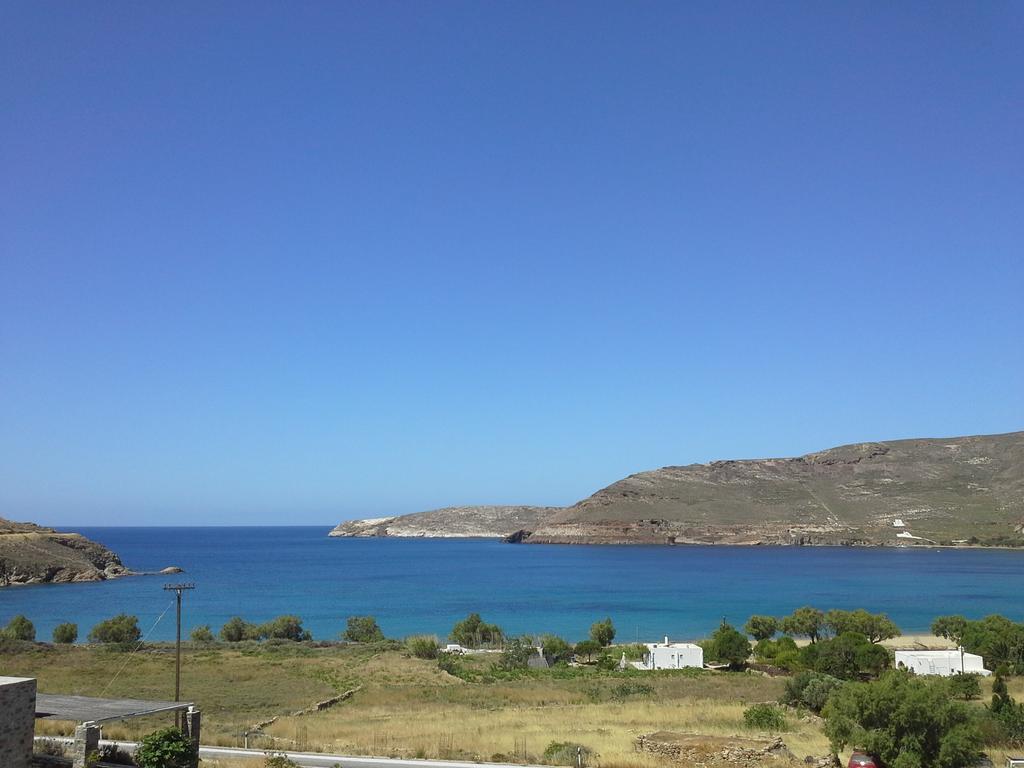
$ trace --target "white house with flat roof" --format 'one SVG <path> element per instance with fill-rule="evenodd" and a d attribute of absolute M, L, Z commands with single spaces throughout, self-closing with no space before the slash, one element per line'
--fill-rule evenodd
<path fill-rule="evenodd" d="M 983 667 L 983 658 L 979 655 L 963 652 L 955 649 L 945 650 L 899 649 L 894 651 L 896 667 L 911 670 L 920 675 L 929 675 L 950 676 L 961 673 L 988 676 L 993 673 Z"/>
<path fill-rule="evenodd" d="M 703 668 L 703 649 L 699 646 L 692 643 L 670 643 L 667 635 L 662 643 L 646 643 L 647 651 L 643 661 L 637 664 L 638 668 L 651 670 L 662 669 Z"/>

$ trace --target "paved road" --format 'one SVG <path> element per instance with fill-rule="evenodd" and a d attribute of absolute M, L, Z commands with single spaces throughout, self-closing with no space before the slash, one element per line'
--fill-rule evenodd
<path fill-rule="evenodd" d="M 541 766 L 528 766 L 493 763 L 402 759 L 341 755 L 334 755 L 300 752 L 282 752 L 274 749 L 273 754 L 284 754 L 304 768 L 394 768 L 546 768 Z M 267 754 L 265 750 L 222 747 L 214 747 L 200 746 L 200 758 L 263 758 Z M 114 744 L 133 752 L 138 743 L 103 740 L 100 745 Z M 49 740 L 70 743 L 71 739 L 49 737 Z"/>

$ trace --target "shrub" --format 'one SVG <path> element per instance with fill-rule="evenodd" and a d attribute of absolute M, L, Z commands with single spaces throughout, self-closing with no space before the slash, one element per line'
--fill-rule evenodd
<path fill-rule="evenodd" d="M 720 626 L 711 637 L 705 649 L 711 660 L 728 663 L 731 668 L 740 668 L 745 664 L 751 653 L 751 647 L 747 638 L 724 620 Z"/>
<path fill-rule="evenodd" d="M 544 656 L 556 663 L 562 661 L 567 661 L 571 656 L 573 652 L 572 646 L 562 638 L 554 635 L 544 635 L 541 639 L 541 646 Z"/>
<path fill-rule="evenodd" d="M 478 613 L 471 613 L 465 619 L 458 622 L 454 625 L 450 636 L 452 641 L 469 648 L 498 645 L 502 642 L 504 634 L 499 626 L 485 623 Z"/>
<path fill-rule="evenodd" d="M 981 694 L 980 679 L 980 675 L 972 673 L 954 675 L 948 679 L 947 683 L 949 687 L 950 696 L 962 698 L 966 701 L 973 699 L 980 698 Z"/>
<path fill-rule="evenodd" d="M 799 650 L 793 638 L 785 636 L 777 640 L 763 639 L 757 642 L 753 650 L 754 655 L 758 660 L 770 663 L 775 663 L 778 657 L 784 653 L 797 653 Z"/>
<path fill-rule="evenodd" d="M 215 642 L 215 638 L 209 625 L 201 625 L 192 629 L 190 636 L 192 643 L 201 646 L 208 646 Z"/>
<path fill-rule="evenodd" d="M 434 659 L 438 658 L 439 648 L 438 641 L 435 636 L 421 635 L 407 638 L 406 643 L 406 648 L 412 656 L 422 659 Z"/>
<path fill-rule="evenodd" d="M 523 638 L 512 638 L 505 646 L 496 664 L 497 668 L 506 671 L 524 670 L 528 668 L 528 661 L 530 657 L 534 652 L 534 647 Z"/>
<path fill-rule="evenodd" d="M 584 745 L 572 742 L 559 742 L 551 741 L 545 749 L 542 758 L 543 762 L 548 765 L 575 766 L 579 763 L 586 765 L 588 761 L 593 755 L 592 750 Z"/>
<path fill-rule="evenodd" d="M 590 638 L 598 643 L 603 647 L 609 646 L 614 639 L 616 631 L 612 621 L 609 617 L 604 620 L 596 622 L 590 627 Z"/>
<path fill-rule="evenodd" d="M 872 643 L 863 635 L 855 632 L 848 632 L 831 639 L 821 640 L 800 650 L 800 656 L 803 666 L 841 679 L 852 680 L 864 675 L 876 676 L 889 665 L 889 655 L 887 650 L 880 646 Z"/>
<path fill-rule="evenodd" d="M 786 681 L 784 692 L 781 698 L 782 703 L 794 706 L 803 706 L 820 713 L 827 701 L 829 695 L 843 683 L 833 676 L 812 671 L 803 671 Z"/>
<path fill-rule="evenodd" d="M 89 642 L 124 646 L 127 647 L 139 642 L 142 636 L 141 631 L 138 626 L 138 620 L 136 616 L 122 613 L 112 618 L 100 622 L 92 628 L 88 636 Z"/>
<path fill-rule="evenodd" d="M 825 617 L 821 610 L 806 606 L 798 609 L 788 616 L 781 619 L 780 624 L 781 631 L 789 635 L 802 636 L 808 637 L 812 644 L 817 642 L 825 628 Z"/>
<path fill-rule="evenodd" d="M 610 671 L 615 670 L 618 666 L 619 661 L 611 654 L 603 651 L 597 660 L 596 665 L 599 670 L 606 671 Z"/>
<path fill-rule="evenodd" d="M 293 615 L 283 615 L 261 625 L 258 630 L 259 639 L 280 639 L 294 641 L 307 641 L 312 639 L 311 633 L 303 629 L 301 617 Z"/>
<path fill-rule="evenodd" d="M 259 629 L 256 625 L 246 622 L 240 617 L 236 616 L 228 620 L 222 627 L 219 633 L 222 640 L 233 643 L 245 640 L 252 640 L 259 639 Z"/>
<path fill-rule="evenodd" d="M 35 640 L 35 628 L 32 622 L 23 615 L 15 615 L 2 631 L 2 635 L 6 638 L 15 640 L 31 642 Z"/>
<path fill-rule="evenodd" d="M 748 728 L 772 732 L 776 732 L 786 730 L 787 724 L 783 711 L 773 704 L 760 703 L 749 706 L 743 713 L 744 724 Z"/>
<path fill-rule="evenodd" d="M 301 768 L 298 763 L 294 762 L 284 754 L 278 754 L 276 755 L 268 754 L 264 764 L 264 768 Z"/>
<path fill-rule="evenodd" d="M 60 624 L 54 628 L 52 635 L 53 642 L 57 644 L 72 644 L 76 642 L 78 637 L 78 626 L 74 623 L 65 622 Z"/>
<path fill-rule="evenodd" d="M 642 643 L 631 643 L 631 644 L 616 646 L 616 651 L 620 651 L 625 654 L 627 660 L 634 660 L 639 661 L 644 659 L 649 652 L 647 646 Z"/>
<path fill-rule="evenodd" d="M 773 637 L 777 632 L 779 628 L 779 622 L 775 617 L 762 615 L 753 615 L 747 622 L 744 627 L 744 631 L 758 641 L 766 641 Z"/>
<path fill-rule="evenodd" d="M 135 759 L 140 768 L 187 768 L 195 757 L 195 750 L 188 738 L 179 730 L 173 727 L 168 727 L 149 734 L 141 739 L 135 754 Z"/>
<path fill-rule="evenodd" d="M 383 641 L 385 637 L 375 618 L 371 616 L 349 616 L 346 621 L 346 629 L 342 635 L 342 639 L 349 642 L 368 643 Z"/>
<path fill-rule="evenodd" d="M 833 752 L 837 755 L 849 744 L 879 757 L 887 766 L 919 766 L 923 768 L 952 768 L 973 764 L 980 754 L 981 738 L 976 719 L 967 705 L 950 699 L 945 681 L 920 678 L 903 671 L 888 671 L 878 681 L 869 683 L 850 682 L 835 690 L 824 710 L 826 735 L 830 740 Z"/>
<path fill-rule="evenodd" d="M 849 632 L 854 632 L 864 635 L 870 642 L 875 643 L 900 635 L 900 631 L 896 624 L 890 620 L 886 614 L 872 614 L 862 608 L 853 611 L 837 610 L 830 610 L 825 615 L 825 623 L 836 636 Z"/>
<path fill-rule="evenodd" d="M 33 751 L 35 755 L 58 757 L 66 757 L 67 748 L 64 743 L 44 738 L 35 741 Z"/>

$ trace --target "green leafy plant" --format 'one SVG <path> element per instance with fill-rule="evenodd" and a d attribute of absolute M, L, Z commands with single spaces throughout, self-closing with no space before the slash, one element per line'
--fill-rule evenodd
<path fill-rule="evenodd" d="M 36 633 L 34 625 L 28 618 L 23 615 L 17 615 L 12 618 L 4 629 L 0 631 L 3 637 L 14 640 L 31 642 L 35 640 Z"/>
<path fill-rule="evenodd" d="M 54 629 L 52 635 L 53 642 L 57 644 L 72 644 L 76 642 L 78 637 L 78 626 L 74 623 L 67 622 L 57 625 Z"/>
<path fill-rule="evenodd" d="M 593 624 L 590 629 L 590 638 L 604 647 L 609 646 L 614 639 L 616 632 L 614 625 L 610 617 Z"/>
<path fill-rule="evenodd" d="M 201 625 L 192 629 L 190 636 L 191 642 L 199 646 L 208 646 L 214 643 L 216 639 L 211 630 L 210 625 Z"/>
<path fill-rule="evenodd" d="M 100 622 L 92 628 L 88 636 L 89 642 L 128 647 L 138 643 L 142 636 L 136 616 L 122 613 L 112 618 Z"/>
<path fill-rule="evenodd" d="M 407 649 L 412 656 L 422 659 L 438 659 L 439 645 L 437 638 L 431 635 L 420 635 L 407 638 L 405 644 Z"/>
<path fill-rule="evenodd" d="M 783 731 L 787 729 L 787 722 L 783 711 L 773 704 L 757 703 L 744 710 L 743 717 L 745 726 L 752 729 L 773 732 Z"/>
<path fill-rule="evenodd" d="M 346 621 L 346 629 L 342 635 L 342 639 L 348 642 L 369 643 L 383 641 L 385 637 L 374 616 L 349 616 Z"/>
<path fill-rule="evenodd" d="M 141 739 L 135 754 L 135 759 L 140 768 L 188 768 L 195 759 L 196 755 L 194 747 L 188 738 L 179 730 L 173 727 L 168 727 L 149 734 Z"/>

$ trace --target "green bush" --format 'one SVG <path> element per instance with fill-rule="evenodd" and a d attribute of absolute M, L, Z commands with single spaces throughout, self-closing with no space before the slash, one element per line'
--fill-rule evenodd
<path fill-rule="evenodd" d="M 98 759 L 103 762 L 118 765 L 135 766 L 136 762 L 132 755 L 115 744 L 111 744 L 100 747 L 98 754 Z"/>
<path fill-rule="evenodd" d="M 541 639 L 541 646 L 543 654 L 554 663 L 569 660 L 573 652 L 572 646 L 562 638 L 554 635 L 544 635 Z"/>
<path fill-rule="evenodd" d="M 642 661 L 649 652 L 647 646 L 642 643 L 630 643 L 632 644 L 620 645 L 615 646 L 615 651 L 624 653 L 627 659 L 633 661 Z"/>
<path fill-rule="evenodd" d="M 591 749 L 583 745 L 572 742 L 559 742 L 551 741 L 545 749 L 542 758 L 544 765 L 575 766 L 580 762 L 585 766 L 594 754 Z"/>
<path fill-rule="evenodd" d="M 508 672 L 528 669 L 528 659 L 534 654 L 535 650 L 533 646 L 523 638 L 513 638 L 507 642 L 496 664 L 497 669 Z"/>
<path fill-rule="evenodd" d="M 754 656 L 760 661 L 774 664 L 780 655 L 786 653 L 798 653 L 799 649 L 792 637 L 784 636 L 777 640 L 765 639 L 758 641 L 754 647 L 753 652 Z"/>
<path fill-rule="evenodd" d="M 772 732 L 778 732 L 788 729 L 784 713 L 775 705 L 764 703 L 750 705 L 743 713 L 744 724 L 748 728 Z"/>
<path fill-rule="evenodd" d="M 141 640 L 142 634 L 138 624 L 138 620 L 136 616 L 122 613 L 112 618 L 100 622 L 89 631 L 88 639 L 90 643 L 96 643 L 116 645 L 124 647 L 132 646 Z"/>
<path fill-rule="evenodd" d="M 710 660 L 727 663 L 734 669 L 742 668 L 751 654 L 751 646 L 746 636 L 739 632 L 724 620 L 705 646 L 705 651 Z"/>
<path fill-rule="evenodd" d="M 349 642 L 368 643 L 383 641 L 385 637 L 374 616 L 349 616 L 346 621 L 346 629 L 342 635 L 342 639 Z"/>
<path fill-rule="evenodd" d="M 173 727 L 168 727 L 149 734 L 141 739 L 135 754 L 135 759 L 140 768 L 187 768 L 195 758 L 195 750 L 188 738 L 179 730 Z"/>
<path fill-rule="evenodd" d="M 78 626 L 74 623 L 65 622 L 58 625 L 54 628 L 52 635 L 53 642 L 57 644 L 72 644 L 76 642 L 78 637 Z"/>
<path fill-rule="evenodd" d="M 758 641 L 765 641 L 771 638 L 778 632 L 779 626 L 779 621 L 775 617 L 763 615 L 752 615 L 744 627 L 744 631 Z"/>
<path fill-rule="evenodd" d="M 966 701 L 979 698 L 981 697 L 980 675 L 972 673 L 954 675 L 948 679 L 947 683 L 949 687 L 950 695 L 956 698 L 961 698 Z"/>
<path fill-rule="evenodd" d="M 284 754 L 279 754 L 275 755 L 267 755 L 264 765 L 264 768 L 301 768 L 298 763 L 294 762 Z"/>
<path fill-rule="evenodd" d="M 804 706 L 819 714 L 824 707 L 830 694 L 842 685 L 842 681 L 833 676 L 812 671 L 802 671 L 786 681 L 784 692 L 781 698 L 781 702 L 792 706 Z"/>
<path fill-rule="evenodd" d="M 293 641 L 308 641 L 312 639 L 311 633 L 303 629 L 301 617 L 293 615 L 283 615 L 275 618 L 259 626 L 259 639 L 277 639 Z"/>
<path fill-rule="evenodd" d="M 30 642 L 35 641 L 35 628 L 32 622 L 23 615 L 17 615 L 12 618 L 4 629 L 0 633 L 7 639 Z"/>
<path fill-rule="evenodd" d="M 214 643 L 216 638 L 213 634 L 209 625 L 201 625 L 192 629 L 190 636 L 191 642 L 199 646 L 208 646 Z"/>
<path fill-rule="evenodd" d="M 980 754 L 981 738 L 977 719 L 966 704 L 952 700 L 945 681 L 917 677 L 901 670 L 885 672 L 877 682 L 849 682 L 834 691 L 824 709 L 826 735 L 830 740 L 833 752 L 838 754 L 849 745 L 878 756 L 884 765 L 900 768 L 911 766 L 922 768 L 957 768 L 974 764 Z"/>
<path fill-rule="evenodd" d="M 801 662 L 804 667 L 842 679 L 849 680 L 856 679 L 862 676 L 876 676 L 889 666 L 890 658 L 886 649 L 869 641 L 864 635 L 854 632 L 848 632 L 834 638 L 822 640 L 801 649 L 800 654 Z"/>
<path fill-rule="evenodd" d="M 226 642 L 235 643 L 247 640 L 259 640 L 259 628 L 255 625 L 245 621 L 241 617 L 235 616 L 228 620 L 222 627 L 219 632 L 221 639 Z"/>
<path fill-rule="evenodd" d="M 453 627 L 450 637 L 452 641 L 464 647 L 471 648 L 500 645 L 503 639 L 504 635 L 500 627 L 484 622 L 478 613 L 470 613 L 467 618 L 456 623 Z"/>
<path fill-rule="evenodd" d="M 409 653 L 416 658 L 425 659 L 434 659 L 438 658 L 439 648 L 439 644 L 436 636 L 424 635 L 408 637 L 406 643 L 406 647 Z"/>

